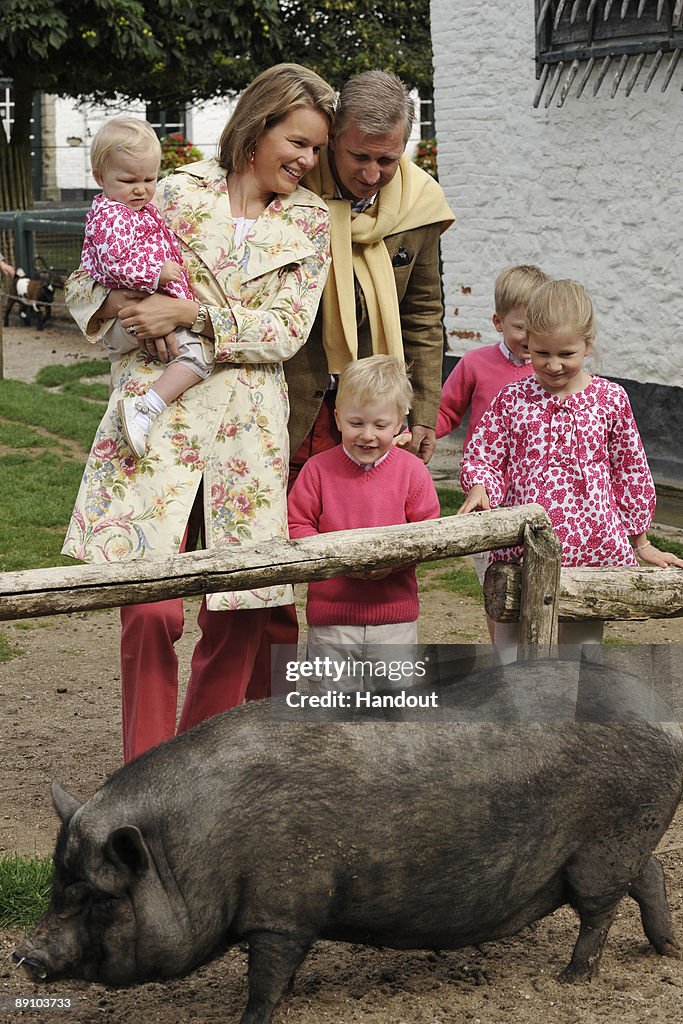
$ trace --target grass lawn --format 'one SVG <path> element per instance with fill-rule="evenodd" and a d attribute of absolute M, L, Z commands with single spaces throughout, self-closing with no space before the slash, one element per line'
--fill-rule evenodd
<path fill-rule="evenodd" d="M 89 448 L 107 402 L 109 360 L 89 360 L 68 367 L 54 366 L 42 368 L 34 385 L 12 380 L 0 380 L 0 476 L 2 495 L 0 506 L 0 572 L 74 564 L 59 554 Z"/>

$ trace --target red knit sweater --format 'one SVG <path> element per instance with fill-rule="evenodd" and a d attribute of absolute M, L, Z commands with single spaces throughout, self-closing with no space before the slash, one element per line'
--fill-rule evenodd
<path fill-rule="evenodd" d="M 528 376 L 533 372 L 530 362 L 523 366 L 516 366 L 502 354 L 498 343 L 465 353 L 444 383 L 436 428 L 436 438 L 443 437 L 459 426 L 468 408 L 470 408 L 470 419 L 463 448 L 467 445 L 477 425 L 493 399 L 503 387 L 512 382 Z"/>
<path fill-rule="evenodd" d="M 307 460 L 299 475 L 288 499 L 290 537 L 295 538 L 342 530 L 403 524 L 437 518 L 440 512 L 438 499 L 432 478 L 423 462 L 411 453 L 394 446 L 380 464 L 366 470 L 354 462 L 340 445 Z M 412 565 L 394 571 L 383 580 L 362 580 L 340 577 L 308 584 L 307 620 L 310 625 L 376 625 L 416 621 L 419 608 L 415 569 Z"/>

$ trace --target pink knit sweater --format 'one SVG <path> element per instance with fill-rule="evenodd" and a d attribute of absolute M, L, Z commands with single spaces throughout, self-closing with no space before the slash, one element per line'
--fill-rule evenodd
<path fill-rule="evenodd" d="M 441 512 L 433 481 L 424 463 L 406 450 L 394 446 L 378 465 L 366 470 L 354 462 L 340 445 L 307 460 L 299 475 L 288 499 L 290 537 L 295 538 L 342 530 L 402 524 L 437 518 Z M 360 580 L 342 576 L 308 584 L 307 620 L 310 625 L 378 625 L 416 621 L 419 608 L 415 569 L 412 565 L 394 571 L 383 580 Z"/>
<path fill-rule="evenodd" d="M 436 438 L 443 437 L 459 426 L 467 409 L 471 409 L 465 441 L 466 446 L 484 413 L 497 393 L 507 384 L 526 377 L 533 372 L 530 364 L 516 366 L 503 355 L 497 343 L 465 353 L 444 383 L 436 428 Z"/>

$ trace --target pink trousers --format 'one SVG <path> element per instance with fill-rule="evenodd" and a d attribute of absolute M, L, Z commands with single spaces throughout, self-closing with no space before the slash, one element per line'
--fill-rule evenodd
<path fill-rule="evenodd" d="M 159 602 L 121 607 L 122 636 L 121 640 L 122 712 L 124 759 L 128 761 L 153 746 L 175 736 L 178 698 L 178 661 L 174 646 L 182 635 L 184 624 L 183 600 L 179 598 Z M 190 677 L 177 731 L 181 733 L 215 714 L 241 703 L 246 699 L 259 699 L 270 695 L 270 643 L 266 638 L 266 632 L 273 609 L 209 612 L 203 599 L 198 617 L 201 634 L 192 656 Z"/>
<path fill-rule="evenodd" d="M 150 748 L 218 713 L 243 702 L 268 697 L 271 692 L 271 645 L 297 645 L 298 623 L 294 605 L 263 609 L 209 612 L 203 599 L 198 617 L 201 634 L 193 653 L 189 680 L 184 704 L 176 731 L 178 695 L 178 661 L 174 645 L 182 636 L 184 625 L 183 600 L 177 599 L 121 607 L 121 662 L 124 759 L 128 761 Z M 290 487 L 307 458 L 339 443 L 340 437 L 334 418 L 334 393 L 327 394 L 312 430 L 292 458 L 290 466 Z"/>
<path fill-rule="evenodd" d="M 295 453 L 290 457 L 288 491 L 290 490 L 307 459 L 339 444 L 342 439 L 334 417 L 334 409 L 336 392 L 328 390 L 311 430 Z M 298 641 L 298 621 L 294 604 L 273 608 L 264 639 L 262 657 L 270 658 L 271 645 L 276 644 L 296 645 Z"/>

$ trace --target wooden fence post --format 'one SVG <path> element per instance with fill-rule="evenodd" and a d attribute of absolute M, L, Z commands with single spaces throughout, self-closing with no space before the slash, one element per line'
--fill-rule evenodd
<path fill-rule="evenodd" d="M 521 604 L 519 622 L 519 637 L 518 660 L 533 660 L 552 656 L 556 652 L 557 640 L 558 606 L 561 560 L 561 545 L 552 527 L 526 525 L 524 531 L 524 543 Z"/>

